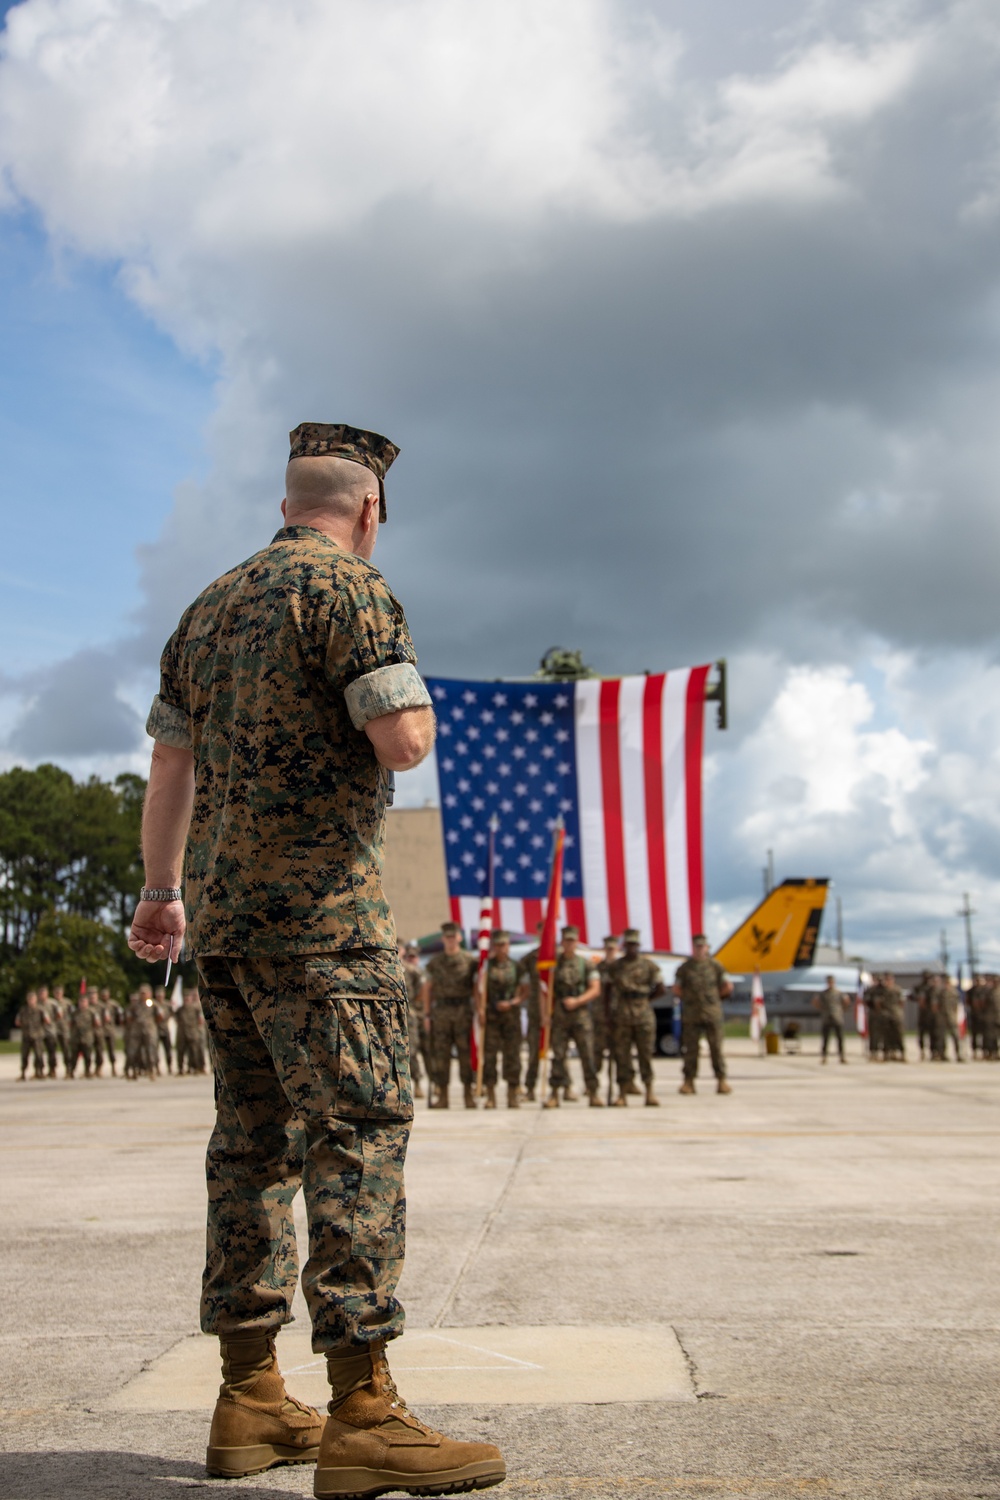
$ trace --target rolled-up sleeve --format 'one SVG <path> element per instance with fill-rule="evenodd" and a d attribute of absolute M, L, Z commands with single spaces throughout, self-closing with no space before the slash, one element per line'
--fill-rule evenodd
<path fill-rule="evenodd" d="M 403 709 L 431 706 L 432 700 L 422 679 L 412 663 L 406 662 L 386 665 L 355 679 L 345 690 L 345 700 L 354 728 L 362 729 L 368 722 Z"/>
<path fill-rule="evenodd" d="M 191 722 L 188 715 L 185 711 L 166 701 L 158 693 L 153 700 L 146 724 L 146 733 L 157 742 L 175 748 L 188 749 L 192 748 Z"/>

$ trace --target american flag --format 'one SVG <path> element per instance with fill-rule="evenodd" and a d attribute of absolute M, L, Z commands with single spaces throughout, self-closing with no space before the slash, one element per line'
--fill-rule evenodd
<path fill-rule="evenodd" d="M 555 823 L 561 814 L 565 825 L 563 908 L 566 919 L 580 927 L 583 941 L 593 944 L 630 926 L 639 928 L 644 946 L 659 951 L 690 952 L 692 934 L 703 926 L 702 799 L 703 707 L 708 665 L 653 675 L 570 682 L 489 682 L 428 678 L 438 717 L 437 758 L 451 915 L 466 931 L 476 928 L 488 875 L 489 819 L 497 816 L 494 862 L 497 925 L 531 934 L 542 917 Z"/>

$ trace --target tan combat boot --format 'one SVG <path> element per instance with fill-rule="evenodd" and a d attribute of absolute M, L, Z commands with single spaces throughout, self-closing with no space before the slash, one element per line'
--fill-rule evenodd
<path fill-rule="evenodd" d="M 575 1102 L 578 1100 L 578 1096 L 571 1084 L 567 1084 L 563 1090 L 563 1099 L 567 1102 Z"/>
<path fill-rule="evenodd" d="M 429 1107 L 435 1109 L 447 1109 L 449 1105 L 447 1088 L 443 1089 L 439 1087 L 435 1087 L 432 1092 Z"/>
<path fill-rule="evenodd" d="M 651 1084 L 645 1088 L 645 1105 L 648 1107 L 660 1107 L 660 1100 L 655 1096 L 653 1085 Z"/>
<path fill-rule="evenodd" d="M 641 1091 L 634 1078 L 629 1080 L 625 1087 L 625 1092 L 630 1095 L 636 1096 L 640 1095 Z"/>
<path fill-rule="evenodd" d="M 388 1368 L 383 1341 L 378 1341 L 367 1350 L 338 1351 L 326 1357 L 333 1396 L 320 1446 L 313 1491 L 318 1500 L 336 1497 L 371 1497 L 397 1490 L 419 1495 L 463 1492 L 499 1484 L 507 1475 L 501 1452 L 493 1444 L 457 1442 L 433 1430 L 412 1414 L 400 1396 Z"/>
<path fill-rule="evenodd" d="M 678 1091 L 681 1095 L 693 1095 L 696 1091 L 694 1081 L 690 1079 L 684 1079 Z"/>
<path fill-rule="evenodd" d="M 497 1106 L 496 1101 L 496 1090 L 495 1085 L 486 1085 L 486 1097 L 485 1108 L 495 1110 Z"/>
<path fill-rule="evenodd" d="M 628 1099 L 627 1094 L 624 1090 L 620 1090 L 618 1096 L 614 1101 L 615 1107 L 624 1108 L 628 1107 Z"/>
<path fill-rule="evenodd" d="M 276 1358 L 273 1333 L 255 1333 L 220 1339 L 223 1369 L 223 1380 L 212 1421 L 206 1457 L 208 1475 L 231 1478 L 242 1477 L 287 1462 L 316 1462 L 325 1418 L 287 1394 Z"/>
<path fill-rule="evenodd" d="M 507 1094 L 507 1107 L 510 1109 L 515 1109 L 520 1107 L 520 1090 L 518 1086 L 514 1085 L 508 1085 Z"/>
<path fill-rule="evenodd" d="M 543 1103 L 543 1108 L 547 1109 L 560 1108 L 560 1102 L 558 1090 L 552 1089 L 550 1095 Z"/>
<path fill-rule="evenodd" d="M 604 1107 L 604 1102 L 596 1088 L 588 1091 L 588 1102 L 590 1107 Z"/>
<path fill-rule="evenodd" d="M 472 1084 L 468 1084 L 464 1086 L 464 1105 L 466 1109 L 476 1109 L 477 1105 Z"/>
<path fill-rule="evenodd" d="M 720 1094 L 730 1094 L 732 1090 L 730 1085 L 725 1077 L 723 1077 L 718 1080 L 717 1087 L 717 1092 Z"/>
<path fill-rule="evenodd" d="M 533 1103 L 536 1102 L 536 1091 L 535 1087 L 531 1087 L 526 1090 L 525 1095 L 526 1100 Z"/>

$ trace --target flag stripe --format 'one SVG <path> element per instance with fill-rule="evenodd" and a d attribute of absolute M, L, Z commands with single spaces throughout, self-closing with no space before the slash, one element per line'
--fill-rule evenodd
<path fill-rule="evenodd" d="M 586 901 L 582 898 L 574 898 L 564 897 L 563 904 L 565 917 L 568 924 L 577 926 L 580 930 L 581 941 L 585 943 L 596 943 L 597 939 L 589 934 Z"/>
<path fill-rule="evenodd" d="M 525 898 L 522 903 L 523 913 L 518 929 L 529 935 L 534 935 L 537 926 L 543 919 L 543 903 L 541 899 Z"/>
<path fill-rule="evenodd" d="M 691 933 L 702 932 L 704 924 L 703 915 L 702 776 L 704 721 L 704 693 L 709 667 L 697 667 L 690 670 L 686 697 L 686 757 L 685 774 L 687 809 L 686 827 L 687 837 L 687 881 Z"/>
<path fill-rule="evenodd" d="M 665 827 L 662 770 L 662 705 L 666 674 L 657 674 L 647 678 L 643 703 L 642 725 L 643 743 L 643 774 L 648 850 L 649 901 L 651 917 L 650 945 L 657 951 L 670 951 L 670 929 L 667 892 Z"/>
<path fill-rule="evenodd" d="M 607 870 L 605 856 L 604 820 L 600 775 L 599 696 L 600 682 L 589 680 L 576 683 L 575 706 L 576 774 L 579 809 L 581 875 L 586 902 L 588 930 L 602 935 L 611 929 L 607 898 Z"/>
<path fill-rule="evenodd" d="M 687 898 L 688 869 L 687 804 L 685 766 L 686 696 L 689 672 L 681 670 L 667 674 L 663 704 L 663 774 L 670 951 L 690 953 L 691 949 L 690 913 Z"/>
<path fill-rule="evenodd" d="M 618 704 L 618 735 L 626 885 L 626 925 L 640 929 L 642 945 L 647 948 L 652 945 L 652 918 L 650 898 L 648 830 L 644 777 L 644 700 L 648 680 L 644 675 L 622 678 Z"/>
<path fill-rule="evenodd" d="M 621 679 L 610 679 L 601 682 L 599 697 L 599 722 L 602 802 L 604 818 L 608 908 L 610 920 L 610 930 L 620 934 L 628 924 L 628 908 L 625 859 L 618 715 Z"/>

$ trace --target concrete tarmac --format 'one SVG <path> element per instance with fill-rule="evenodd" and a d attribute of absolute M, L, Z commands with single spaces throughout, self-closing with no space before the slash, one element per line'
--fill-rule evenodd
<path fill-rule="evenodd" d="M 470 1113 L 454 1088 L 448 1113 L 419 1108 L 408 1161 L 409 1245 L 401 1293 L 409 1331 L 393 1352 L 401 1389 L 421 1415 L 458 1437 L 487 1437 L 503 1446 L 510 1476 L 498 1497 L 829 1496 L 1000 1498 L 997 1385 L 1000 1066 L 916 1063 L 868 1065 L 853 1046 L 849 1066 L 820 1066 L 812 1037 L 801 1056 L 759 1058 L 748 1043 L 729 1043 L 733 1095 L 721 1098 L 703 1075 L 695 1098 L 677 1096 L 678 1064 L 657 1062 L 660 1109 L 527 1108 Z M 17 1082 L 15 1058 L 0 1057 L 0 1134 L 5 1312 L 0 1337 L 0 1497 L 175 1500 L 178 1490 L 212 1487 L 231 1500 L 312 1494 L 309 1470 L 285 1467 L 244 1481 L 206 1481 L 202 1466 L 218 1346 L 196 1333 L 204 1236 L 203 1152 L 213 1112 L 209 1078 Z M 323 1387 L 300 1316 L 278 1341 L 292 1389 L 307 1397 Z"/>

